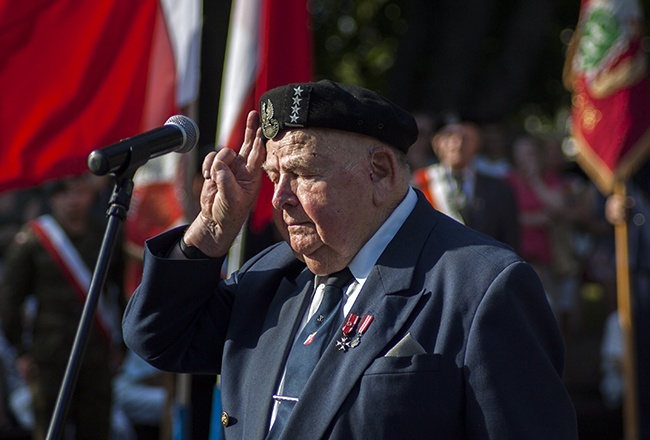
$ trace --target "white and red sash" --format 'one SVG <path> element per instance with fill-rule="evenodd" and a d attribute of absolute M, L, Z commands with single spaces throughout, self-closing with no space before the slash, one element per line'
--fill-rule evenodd
<path fill-rule="evenodd" d="M 435 209 L 453 218 L 461 223 L 465 223 L 461 213 L 450 202 L 450 186 L 448 180 L 448 173 L 443 166 L 439 164 L 435 164 L 426 168 L 422 168 L 415 171 L 413 175 L 413 182 L 414 186 L 422 191 L 427 199 Z"/>
<path fill-rule="evenodd" d="M 63 230 L 53 217 L 49 215 L 43 215 L 30 222 L 30 226 L 40 241 L 42 245 L 57 264 L 73 287 L 82 303 L 85 303 L 91 280 L 91 272 Z M 119 326 L 119 316 L 117 307 L 110 305 L 103 294 L 99 299 L 95 316 L 95 322 L 101 333 L 109 343 L 109 345 L 117 344 L 121 338 L 121 334 Z"/>

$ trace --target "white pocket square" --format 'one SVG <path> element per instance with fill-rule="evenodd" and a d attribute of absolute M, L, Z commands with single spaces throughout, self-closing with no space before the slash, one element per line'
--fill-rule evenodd
<path fill-rule="evenodd" d="M 412 356 L 420 354 L 425 354 L 426 350 L 408 333 L 407 335 L 403 337 L 400 341 L 387 352 L 385 356 L 388 357 L 399 357 Z"/>

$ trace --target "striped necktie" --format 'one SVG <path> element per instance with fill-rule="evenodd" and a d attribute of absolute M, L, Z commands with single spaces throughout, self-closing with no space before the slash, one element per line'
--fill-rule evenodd
<path fill-rule="evenodd" d="M 268 435 L 267 440 L 275 439 L 279 437 L 292 410 L 300 396 L 305 385 L 327 345 L 331 341 L 342 318 L 343 288 L 353 280 L 353 274 L 346 268 L 327 277 L 322 301 L 317 311 L 307 323 L 292 347 L 286 362 L 286 371 L 282 395 L 275 421 Z"/>

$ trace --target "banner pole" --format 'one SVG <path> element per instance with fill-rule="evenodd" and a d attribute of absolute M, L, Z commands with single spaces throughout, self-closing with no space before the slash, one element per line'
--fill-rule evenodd
<path fill-rule="evenodd" d="M 622 366 L 623 370 L 624 384 L 623 417 L 624 440 L 639 440 L 639 432 L 637 388 L 634 314 L 632 309 L 629 265 L 628 232 L 627 219 L 615 224 L 615 240 L 616 262 L 617 288 L 618 317 L 624 340 L 624 357 Z M 625 201 L 626 195 L 625 182 L 616 181 L 613 188 L 614 194 Z"/>

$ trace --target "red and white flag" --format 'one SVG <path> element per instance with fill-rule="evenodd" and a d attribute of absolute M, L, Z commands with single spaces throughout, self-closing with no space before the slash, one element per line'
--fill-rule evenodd
<path fill-rule="evenodd" d="M 234 0 L 232 7 L 217 128 L 217 148 L 227 147 L 238 150 L 243 140 L 246 117 L 249 111 L 257 108 L 260 96 L 269 89 L 289 83 L 310 81 L 312 77 L 312 43 L 309 14 L 307 0 Z M 272 221 L 273 211 L 271 204 L 272 186 L 269 180 L 265 179 L 255 208 L 250 221 L 250 226 L 253 231 L 260 231 Z"/>
<path fill-rule="evenodd" d="M 160 6 L 157 13 L 147 89 L 148 93 L 143 114 L 143 131 L 159 126 L 170 116 L 167 103 L 173 104 L 173 113 L 178 113 L 196 101 L 199 87 L 199 65 L 201 22 L 201 0 L 159 0 Z M 140 283 L 145 240 L 186 221 L 183 198 L 188 190 L 185 186 L 188 155 L 168 154 L 149 161 L 136 172 L 134 179 L 135 183 L 130 210 L 125 226 L 125 248 L 127 255 L 125 270 L 125 291 L 129 296 Z"/>
<path fill-rule="evenodd" d="M 171 37 L 178 27 L 176 22 L 168 19 L 169 11 L 186 1 L 131 0 L 96 0 L 84 2 L 73 0 L 31 0 L 27 2 L 0 1 L 0 97 L 0 134 L 0 191 L 23 188 L 68 175 L 79 174 L 87 170 L 87 156 L 90 151 L 162 124 L 178 110 L 179 99 L 187 96 L 184 79 L 193 78 L 198 82 L 198 71 L 188 59 L 179 57 L 184 40 Z"/>
<path fill-rule="evenodd" d="M 577 160 L 603 193 L 610 194 L 615 181 L 626 181 L 650 155 L 650 91 L 647 68 L 647 59 L 642 49 L 643 27 L 644 20 L 638 0 L 582 0 L 578 26 L 566 67 L 566 82 L 573 92 L 572 120 L 573 134 L 578 146 Z"/>

